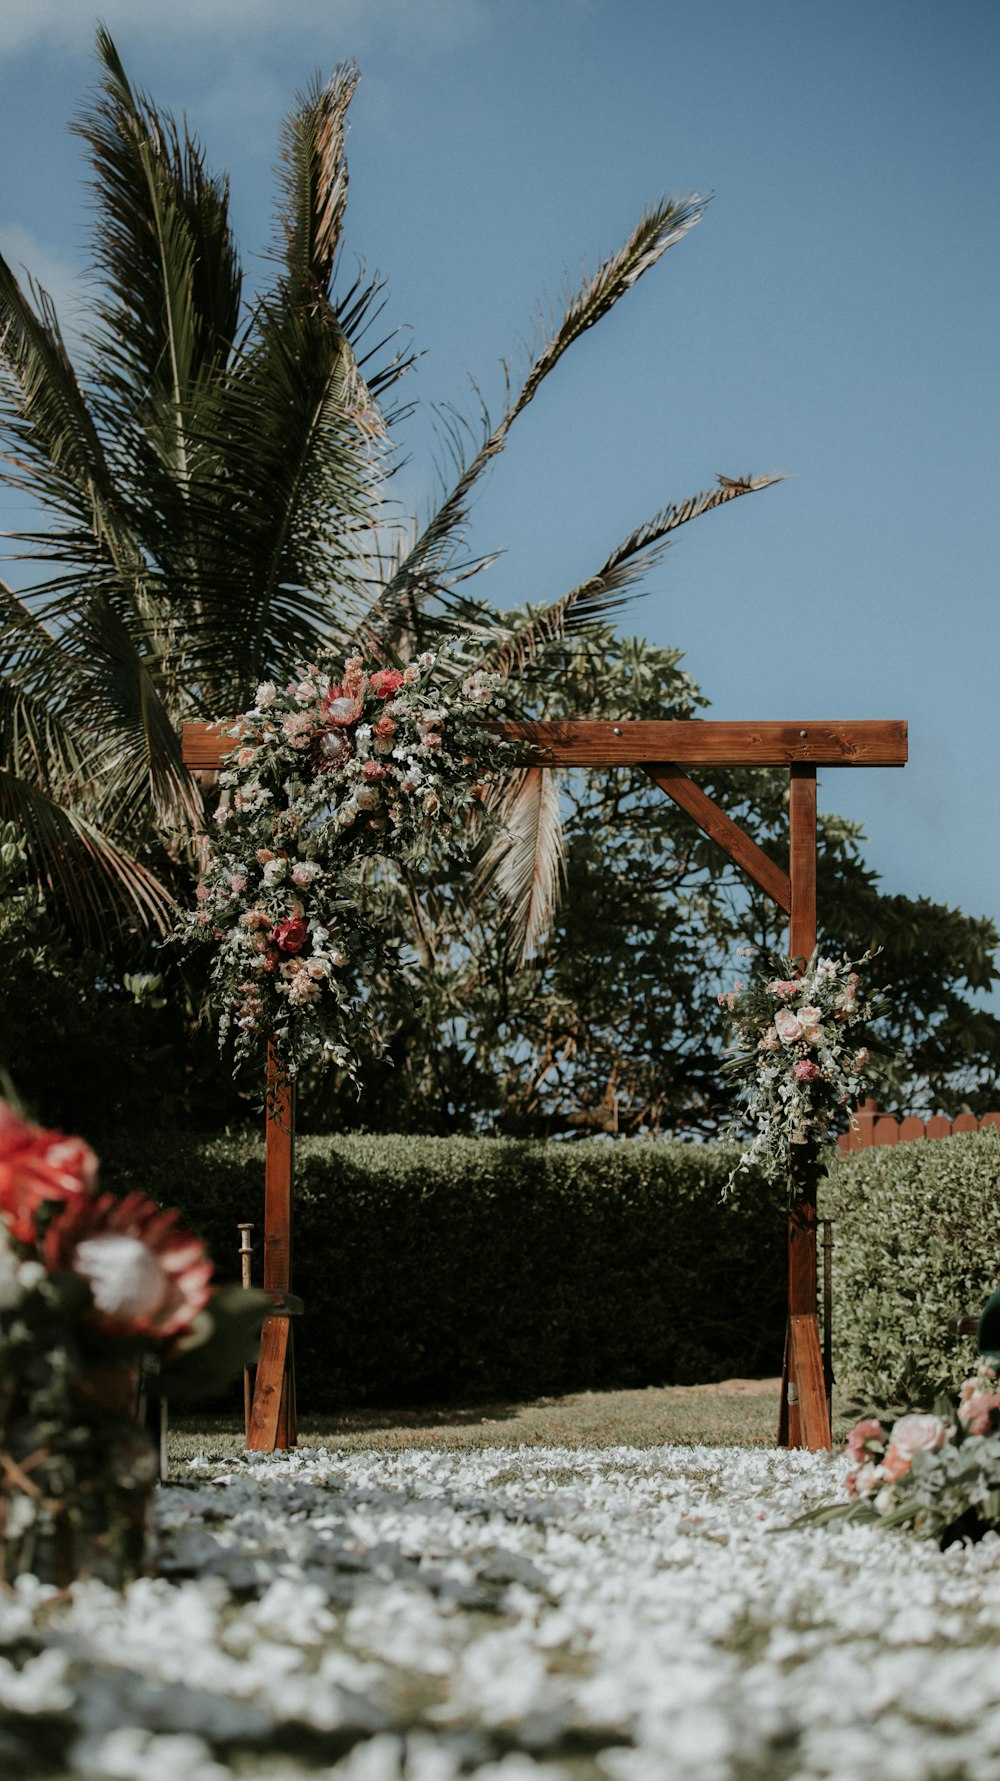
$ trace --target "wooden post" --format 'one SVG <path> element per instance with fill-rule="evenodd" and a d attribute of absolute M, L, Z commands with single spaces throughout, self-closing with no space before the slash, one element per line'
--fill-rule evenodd
<path fill-rule="evenodd" d="M 291 1249 L 294 1155 L 294 1089 L 282 1069 L 274 1041 L 268 1046 L 265 1160 L 265 1192 L 263 1286 L 267 1291 L 287 1293 L 291 1285 Z M 249 1450 L 270 1451 L 295 1446 L 297 1438 L 291 1324 L 288 1315 L 273 1315 L 264 1320 L 247 1444 Z"/>
<path fill-rule="evenodd" d="M 779 1444 L 816 1450 L 832 1446 L 817 1314 L 817 1197 L 818 1163 L 813 1145 L 791 1146 L 791 1204 L 788 1226 L 788 1316 L 779 1421 Z M 789 953 L 802 971 L 815 950 L 817 934 L 816 889 L 816 766 L 794 763 L 790 768 L 790 861 L 791 907 Z"/>

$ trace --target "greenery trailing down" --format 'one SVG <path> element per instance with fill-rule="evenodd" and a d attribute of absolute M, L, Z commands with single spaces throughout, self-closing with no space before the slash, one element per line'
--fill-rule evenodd
<path fill-rule="evenodd" d="M 955 1317 L 979 1312 L 1000 1278 L 996 1233 L 1000 1228 L 1000 1136 L 988 1129 L 940 1140 L 877 1147 L 836 1162 L 822 1192 L 821 1212 L 834 1217 L 834 1360 L 839 1387 L 853 1399 L 875 1408 L 933 1401 L 938 1392 L 952 1390 L 956 1379 L 972 1371 L 974 1343 L 955 1335 L 949 1325 Z"/>
<path fill-rule="evenodd" d="M 521 1399 L 568 1390 L 686 1383 L 779 1371 L 784 1326 L 785 1242 L 781 1192 L 750 1176 L 724 1205 L 721 1190 L 735 1156 L 727 1147 L 629 1142 L 567 1145 L 483 1140 L 353 1136 L 303 1139 L 297 1147 L 293 1281 L 307 1308 L 295 1331 L 301 1408 L 319 1412 L 366 1404 Z M 138 1188 L 181 1209 L 184 1220 L 206 1236 L 224 1276 L 237 1273 L 237 1222 L 253 1220 L 256 1255 L 262 1250 L 263 1146 L 244 1138 L 177 1140 L 158 1148 L 126 1136 L 102 1149 L 103 1178 L 119 1191 Z"/>

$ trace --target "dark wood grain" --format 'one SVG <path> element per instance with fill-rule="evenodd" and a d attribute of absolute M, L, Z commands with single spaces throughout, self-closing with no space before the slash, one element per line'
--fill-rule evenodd
<path fill-rule="evenodd" d="M 907 758 L 907 726 L 904 720 L 840 720 L 773 722 L 697 720 L 574 720 L 561 723 L 510 722 L 495 727 L 508 738 L 542 750 L 545 761 L 555 766 L 586 765 L 626 766 L 668 761 L 684 765 L 787 766 L 797 762 L 829 767 L 903 766 Z M 190 723 L 183 725 L 183 760 L 194 771 L 214 770 L 239 744 L 231 734 L 232 722 Z"/>

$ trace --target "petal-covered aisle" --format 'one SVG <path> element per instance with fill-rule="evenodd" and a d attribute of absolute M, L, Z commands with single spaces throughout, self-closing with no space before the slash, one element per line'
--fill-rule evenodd
<path fill-rule="evenodd" d="M 0 1600 L 0 1769 L 4 1774 L 189 1781 L 334 1775 L 349 1781 L 455 1781 L 466 1775 L 517 1781 L 549 1776 L 579 1781 L 933 1781 L 993 1781 L 1000 1769 L 1000 1538 L 948 1551 L 865 1527 L 775 1531 L 837 1485 L 843 1462 L 775 1451 L 668 1447 L 330 1454 L 317 1450 L 223 1463 L 193 1462 L 158 1500 L 163 1575 L 118 1594 L 82 1583 L 65 1599 L 27 1579 Z"/>

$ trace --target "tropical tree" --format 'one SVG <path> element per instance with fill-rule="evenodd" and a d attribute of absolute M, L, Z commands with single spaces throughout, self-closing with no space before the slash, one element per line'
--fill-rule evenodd
<path fill-rule="evenodd" d="M 466 460 L 455 428 L 455 479 L 425 523 L 402 524 L 387 491 L 396 384 L 410 361 L 380 329 L 382 286 L 362 273 L 342 287 L 337 276 L 347 197 L 344 123 L 359 73 L 347 64 L 298 99 L 284 128 L 273 281 L 248 297 L 230 225 L 227 181 L 209 173 L 201 145 L 129 81 L 109 34 L 99 30 L 100 94 L 76 126 L 91 158 L 95 204 L 94 261 L 102 283 L 75 366 L 49 296 L 0 261 L 0 477 L 39 505 L 37 525 L 10 535 L 11 553 L 33 566 L 19 592 L 0 583 L 0 816 L 18 825 L 35 881 L 74 931 L 107 946 L 117 937 L 163 931 L 175 891 L 187 881 L 204 818 L 203 799 L 181 760 L 180 727 L 186 719 L 221 717 L 247 707 L 255 684 L 328 646 L 405 657 L 436 624 L 463 630 L 471 657 L 512 669 L 536 658 L 555 638 L 592 624 L 621 599 L 681 524 L 774 478 L 727 479 L 681 506 L 668 506 L 624 540 L 586 582 L 512 625 L 469 597 L 467 579 L 490 559 L 468 560 L 465 532 L 471 496 L 517 420 L 563 356 L 704 215 L 703 199 L 662 200 L 645 213 L 624 244 L 573 296 L 519 381 L 508 375 L 501 417 L 482 415 L 478 442 Z M 536 934 L 558 857 L 554 812 L 529 774 L 514 821 Z"/>

